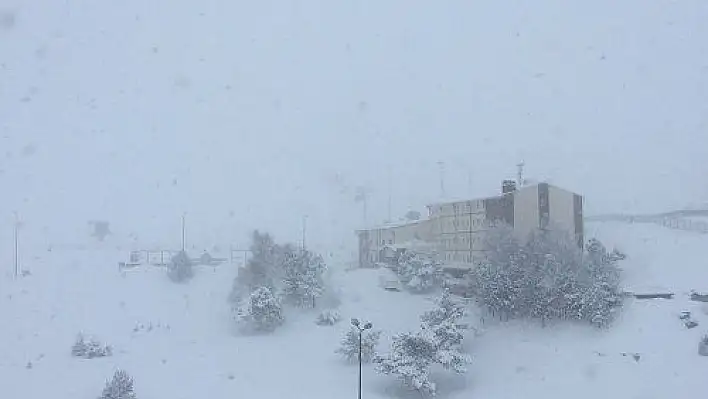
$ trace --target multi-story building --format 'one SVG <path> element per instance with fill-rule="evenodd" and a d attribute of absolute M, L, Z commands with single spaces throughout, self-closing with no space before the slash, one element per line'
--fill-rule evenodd
<path fill-rule="evenodd" d="M 533 230 L 544 229 L 564 231 L 576 239 L 579 246 L 583 245 L 583 198 L 579 195 L 546 183 L 528 185 L 517 189 L 513 181 L 504 181 L 501 195 L 492 197 L 428 205 L 428 219 L 358 231 L 359 239 L 359 266 L 367 266 L 391 257 L 394 250 L 402 248 L 422 247 L 426 245 L 428 249 L 435 252 L 439 259 L 447 264 L 465 268 L 483 257 L 485 253 L 485 237 L 490 230 L 500 224 L 510 226 L 520 239 L 527 237 Z"/>

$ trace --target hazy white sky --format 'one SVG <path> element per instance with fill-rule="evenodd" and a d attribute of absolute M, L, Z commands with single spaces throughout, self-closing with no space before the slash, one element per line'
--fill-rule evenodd
<path fill-rule="evenodd" d="M 320 247 L 355 243 L 351 230 L 361 224 L 361 206 L 353 202 L 355 186 L 371 186 L 370 221 L 386 217 L 387 169 L 393 170 L 393 215 L 439 199 L 438 161 L 445 161 L 447 195 L 457 197 L 497 193 L 501 179 L 514 176 L 517 161 L 526 160 L 528 177 L 549 181 L 585 194 L 588 212 L 662 210 L 708 200 L 708 3 L 704 1 L 499 1 L 495 2 L 395 0 L 376 2 L 348 1 L 186 1 L 4 0 L 0 5 L 0 221 L 9 228 L 12 210 L 18 209 L 35 232 L 48 225 L 45 234 L 61 236 L 82 232 L 88 219 L 109 219 L 117 232 L 134 232 L 149 241 L 178 243 L 179 214 L 188 211 L 191 236 L 220 242 L 241 239 L 250 228 L 268 228 L 284 239 L 298 240 L 302 214 L 309 214 L 309 241 Z"/>

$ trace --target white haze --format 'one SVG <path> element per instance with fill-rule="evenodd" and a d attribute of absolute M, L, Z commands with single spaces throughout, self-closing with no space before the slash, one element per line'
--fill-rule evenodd
<path fill-rule="evenodd" d="M 9 235 L 14 209 L 26 220 L 26 234 L 48 240 L 83 241 L 88 219 L 109 219 L 115 233 L 135 233 L 148 245 L 178 244 L 180 216 L 186 210 L 190 238 L 203 244 L 243 241 L 250 228 L 268 229 L 284 240 L 299 240 L 303 213 L 308 215 L 308 241 L 322 251 L 354 246 L 353 229 L 362 225 L 362 206 L 353 201 L 356 186 L 370 186 L 369 222 L 387 218 L 388 170 L 392 170 L 392 212 L 395 217 L 440 198 L 438 161 L 445 161 L 445 189 L 449 198 L 496 194 L 502 179 L 515 176 L 515 164 L 523 158 L 530 178 L 548 180 L 586 195 L 588 213 L 611 211 L 658 211 L 708 201 L 705 177 L 708 170 L 708 4 L 704 1 L 507 1 L 489 2 L 447 1 L 186 1 L 4 0 L 0 4 L 0 216 L 4 238 Z"/>

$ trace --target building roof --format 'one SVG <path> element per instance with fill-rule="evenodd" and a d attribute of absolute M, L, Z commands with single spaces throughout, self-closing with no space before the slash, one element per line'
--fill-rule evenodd
<path fill-rule="evenodd" d="M 385 229 L 402 227 L 420 224 L 421 223 L 430 221 L 430 219 L 420 219 L 411 221 L 407 220 L 405 221 L 391 222 L 383 224 L 360 229 L 356 229 L 356 232 L 370 231 L 375 230 L 380 230 Z"/>
<path fill-rule="evenodd" d="M 437 206 L 457 204 L 472 201 L 486 200 L 500 198 L 505 194 L 498 193 L 500 194 L 485 197 L 481 197 L 466 199 L 453 200 L 430 204 L 426 205 L 428 208 Z M 532 187 L 538 186 L 540 184 L 546 184 L 549 186 L 554 187 L 558 189 L 566 191 L 571 192 L 570 190 L 564 189 L 549 183 L 543 181 L 539 182 L 535 181 L 519 188 L 517 188 L 516 192 L 528 189 Z"/>

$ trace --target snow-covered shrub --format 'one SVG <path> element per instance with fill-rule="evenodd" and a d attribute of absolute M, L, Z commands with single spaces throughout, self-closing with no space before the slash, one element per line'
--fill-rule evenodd
<path fill-rule="evenodd" d="M 137 397 L 134 391 L 133 382 L 133 378 L 126 372 L 122 370 L 118 370 L 114 374 L 111 380 L 107 382 L 99 399 L 136 399 Z"/>
<path fill-rule="evenodd" d="M 253 291 L 241 306 L 237 310 L 236 319 L 238 323 L 253 330 L 258 331 L 267 332 L 272 331 L 284 323 L 284 316 L 282 307 L 279 300 L 268 287 L 262 287 Z"/>
<path fill-rule="evenodd" d="M 94 339 L 86 340 L 83 334 L 79 334 L 72 348 L 72 356 L 90 359 L 101 357 L 112 356 L 112 350 L 111 346 L 102 344 L 102 343 Z"/>
<path fill-rule="evenodd" d="M 285 258 L 283 265 L 284 274 L 283 283 L 283 294 L 286 299 L 297 306 L 306 307 L 315 307 L 315 301 L 323 294 L 324 288 L 324 283 L 323 276 L 326 270 L 326 266 L 321 256 L 306 250 L 300 250 L 289 253 Z"/>
<path fill-rule="evenodd" d="M 359 338 L 360 330 L 356 327 L 352 326 L 342 339 L 340 347 L 335 351 L 349 361 L 358 361 L 359 351 Z M 381 333 L 382 331 L 367 329 L 361 332 L 361 354 L 362 362 L 370 362 L 376 355 L 376 349 L 378 345 Z"/>
<path fill-rule="evenodd" d="M 708 356 L 708 334 L 702 337 L 699 343 L 698 351 L 699 355 L 704 356 Z"/>
<path fill-rule="evenodd" d="M 535 318 L 544 322 L 549 319 L 568 319 L 585 320 L 599 326 L 609 325 L 621 303 L 620 272 L 616 262 L 626 257 L 617 251 L 608 252 L 598 240 L 589 240 L 584 254 L 573 240 L 561 234 L 547 231 L 534 232 L 524 244 L 518 242 L 510 230 L 500 229 L 491 234 L 488 242 L 489 256 L 471 271 L 471 290 L 482 305 L 493 313 L 508 318 Z"/>
<path fill-rule="evenodd" d="M 376 358 L 377 371 L 383 374 L 396 376 L 405 385 L 424 394 L 435 395 L 437 385 L 429 379 L 430 368 L 436 364 L 456 373 L 465 373 L 466 365 L 470 360 L 468 356 L 463 354 L 455 347 L 447 347 L 432 330 L 424 328 L 416 333 L 404 333 L 394 336 L 390 353 L 384 356 Z"/>
<path fill-rule="evenodd" d="M 188 255 L 185 251 L 181 251 L 174 256 L 173 256 L 168 267 L 167 273 L 169 277 L 172 281 L 179 282 L 184 282 L 188 280 L 193 277 L 192 262 Z"/>
<path fill-rule="evenodd" d="M 339 322 L 341 318 L 339 313 L 335 310 L 324 310 L 317 316 L 316 324 L 323 326 L 331 326 Z"/>
<path fill-rule="evenodd" d="M 443 279 L 442 264 L 429 255 L 408 250 L 400 254 L 397 260 L 395 267 L 397 273 L 400 279 L 408 289 L 414 292 L 426 292 L 440 285 Z"/>

